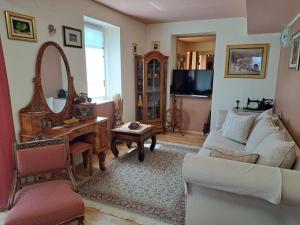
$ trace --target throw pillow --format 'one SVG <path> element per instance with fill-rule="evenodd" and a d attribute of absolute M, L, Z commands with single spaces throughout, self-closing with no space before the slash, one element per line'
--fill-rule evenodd
<path fill-rule="evenodd" d="M 242 143 L 246 143 L 248 137 L 254 121 L 255 117 L 256 116 L 250 115 L 240 115 L 235 113 L 231 111 L 229 111 L 224 124 L 223 134 L 222 132 L 223 137 Z"/>
<path fill-rule="evenodd" d="M 269 109 L 264 111 L 256 118 L 257 123 L 260 119 L 261 119 L 267 116 L 272 116 L 273 114 L 273 109 Z"/>
<path fill-rule="evenodd" d="M 284 168 L 289 169 L 293 166 L 296 157 L 296 153 L 295 144 L 293 141 L 285 141 L 283 133 L 278 131 L 279 132 L 272 133 L 265 137 L 263 141 L 259 144 L 257 146 L 254 151 L 254 152 L 259 154 L 259 158 L 256 164 L 260 164 L 264 165 Z"/>
<path fill-rule="evenodd" d="M 275 126 L 270 116 L 266 116 L 266 117 L 261 118 L 261 120 L 256 123 L 258 124 L 255 124 L 250 134 L 245 147 L 245 151 L 249 152 L 253 152 L 258 144 L 268 135 L 271 133 L 279 131 L 279 127 Z"/>
<path fill-rule="evenodd" d="M 253 163 L 253 164 L 257 162 L 259 155 L 254 153 L 250 153 L 237 151 L 226 151 L 226 152 L 219 150 L 211 150 L 210 156 L 212 157 L 225 159 L 230 160 L 238 161 L 248 163 Z"/>

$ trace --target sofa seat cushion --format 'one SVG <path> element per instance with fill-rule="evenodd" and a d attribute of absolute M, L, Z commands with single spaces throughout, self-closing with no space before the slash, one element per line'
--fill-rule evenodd
<path fill-rule="evenodd" d="M 264 138 L 262 142 L 258 144 L 254 151 L 255 152 L 259 154 L 259 158 L 257 162 L 257 164 L 284 168 L 289 169 L 293 166 L 296 156 L 295 143 L 292 141 L 286 141 L 285 142 L 283 133 L 278 131 L 279 132 L 269 134 L 268 136 Z"/>
<path fill-rule="evenodd" d="M 230 111 L 229 111 L 225 120 L 223 128 L 223 136 L 232 140 L 242 143 L 246 143 L 253 124 L 255 119 L 255 115 L 240 115 L 234 112 Z"/>
<path fill-rule="evenodd" d="M 17 192 L 15 199 L 15 203 L 12 209 L 10 209 L 5 219 L 5 225 L 47 225 L 60 224 L 84 215 L 84 204 L 80 195 L 73 191 L 72 187 L 69 181 L 65 180 L 59 180 L 55 181 L 49 181 L 28 186 L 23 188 Z"/>
<path fill-rule="evenodd" d="M 212 157 L 224 159 L 229 160 L 237 161 L 246 163 L 250 163 L 254 164 L 257 162 L 259 155 L 255 153 L 250 153 L 243 151 L 227 151 L 215 150 L 211 150 L 210 156 Z"/>
<path fill-rule="evenodd" d="M 248 152 L 254 152 L 258 144 L 267 136 L 271 133 L 273 133 L 279 131 L 279 127 L 275 126 L 270 116 L 266 116 L 266 117 L 261 118 L 253 128 L 249 136 L 248 140 L 246 144 L 245 150 Z"/>
<path fill-rule="evenodd" d="M 245 145 L 235 141 L 229 139 L 222 136 L 222 131 L 216 130 L 212 130 L 206 139 L 203 145 L 204 148 L 212 150 L 216 150 L 233 151 L 244 151 L 245 149 Z"/>

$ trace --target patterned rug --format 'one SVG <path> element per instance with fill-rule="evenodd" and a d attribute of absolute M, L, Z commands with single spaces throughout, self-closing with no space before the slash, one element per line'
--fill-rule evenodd
<path fill-rule="evenodd" d="M 154 151 L 150 152 L 148 144 L 145 144 L 145 158 L 143 162 L 138 161 L 137 151 L 133 151 L 118 158 L 108 165 L 106 171 L 98 171 L 91 177 L 79 185 L 80 193 L 87 199 L 111 206 L 131 211 L 135 213 L 142 214 L 172 224 L 184 224 L 184 212 L 185 206 L 184 185 L 182 175 L 182 163 L 185 156 L 188 152 L 193 153 L 197 153 L 199 148 L 183 145 L 179 145 L 163 142 L 158 142 Z"/>

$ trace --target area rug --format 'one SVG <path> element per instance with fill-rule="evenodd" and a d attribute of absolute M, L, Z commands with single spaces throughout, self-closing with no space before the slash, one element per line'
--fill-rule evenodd
<path fill-rule="evenodd" d="M 106 171 L 98 171 L 92 176 L 79 185 L 80 192 L 85 198 L 108 206 L 130 211 L 141 216 L 147 216 L 167 223 L 180 225 L 184 223 L 185 196 L 184 195 L 184 184 L 182 176 L 182 165 L 184 157 L 188 153 L 197 153 L 200 148 L 183 145 L 172 144 L 164 142 L 158 142 L 154 151 L 152 153 L 149 149 L 149 145 L 145 145 L 145 158 L 143 162 L 138 161 L 137 151 L 133 151 L 118 158 L 108 165 Z"/>

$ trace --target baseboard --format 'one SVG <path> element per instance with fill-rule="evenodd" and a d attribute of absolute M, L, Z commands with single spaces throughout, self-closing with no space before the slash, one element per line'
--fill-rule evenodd
<path fill-rule="evenodd" d="M 185 133 L 192 134 L 205 135 L 203 132 L 196 131 L 184 130 L 180 130 Z"/>
<path fill-rule="evenodd" d="M 7 208 L 1 208 L 0 206 L 0 212 L 3 212 L 7 210 Z"/>

